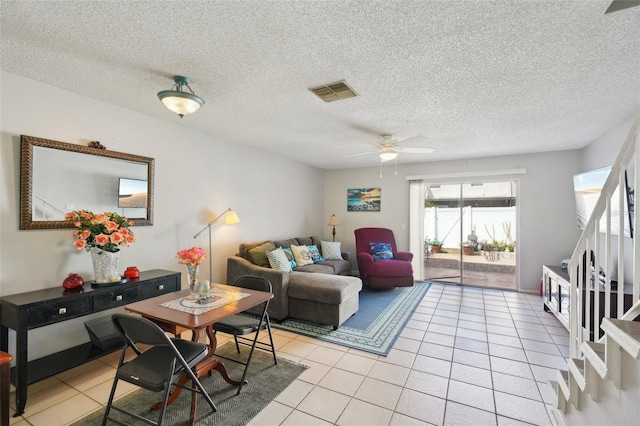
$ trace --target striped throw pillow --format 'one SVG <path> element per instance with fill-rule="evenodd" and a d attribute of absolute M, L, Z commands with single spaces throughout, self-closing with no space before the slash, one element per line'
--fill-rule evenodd
<path fill-rule="evenodd" d="M 284 252 L 282 248 L 277 248 L 277 249 L 265 252 L 267 257 L 271 268 L 277 270 L 281 271 L 288 272 L 292 270 L 291 265 Z"/>

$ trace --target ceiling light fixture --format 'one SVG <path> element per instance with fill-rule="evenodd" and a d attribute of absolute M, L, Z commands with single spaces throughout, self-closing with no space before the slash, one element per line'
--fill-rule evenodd
<path fill-rule="evenodd" d="M 160 91 L 157 95 L 158 97 L 168 109 L 176 113 L 182 118 L 186 115 L 196 112 L 205 103 L 204 100 L 195 94 L 189 85 L 190 80 L 186 77 L 177 75 L 172 77 L 175 83 L 171 90 Z M 185 86 L 189 89 L 190 93 L 182 90 Z"/>
<path fill-rule="evenodd" d="M 391 148 L 384 148 L 379 154 L 379 155 L 381 162 L 385 162 L 390 161 L 396 158 L 398 154 L 399 153 Z"/>

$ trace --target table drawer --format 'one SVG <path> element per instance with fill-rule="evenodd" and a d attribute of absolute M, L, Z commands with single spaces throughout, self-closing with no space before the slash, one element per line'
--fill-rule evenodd
<path fill-rule="evenodd" d="M 132 288 L 124 288 L 103 293 L 93 296 L 93 306 L 95 311 L 109 309 L 125 305 L 139 300 L 140 292 L 138 287 L 134 287 Z"/>
<path fill-rule="evenodd" d="M 41 303 L 36 306 L 31 307 L 26 310 L 26 316 L 29 329 L 30 328 L 51 324 L 58 322 L 65 321 L 71 318 L 88 314 L 92 312 L 90 298 L 87 296 L 65 301 L 57 301 L 49 303 Z"/>
<path fill-rule="evenodd" d="M 149 283 L 146 283 L 140 286 L 140 294 L 141 298 L 145 299 L 155 297 L 160 295 L 177 291 L 178 289 L 176 285 L 175 280 L 160 280 Z"/>

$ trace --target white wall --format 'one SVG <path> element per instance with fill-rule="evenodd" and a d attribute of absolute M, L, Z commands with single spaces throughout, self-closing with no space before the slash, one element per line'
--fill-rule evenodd
<path fill-rule="evenodd" d="M 193 235 L 229 206 L 239 214 L 242 223 L 229 227 L 218 221 L 213 229 L 214 280 L 224 283 L 226 276 L 226 258 L 234 254 L 239 242 L 327 233 L 323 211 L 323 171 L 253 148 L 229 143 L 169 121 L 164 121 L 8 73 L 1 73 L 0 191 L 0 296 L 59 286 L 68 273 L 75 272 L 90 280 L 93 275 L 90 253 L 76 251 L 72 244 L 72 230 L 19 230 L 19 136 L 23 134 L 72 143 L 97 139 L 110 150 L 155 158 L 155 210 L 153 227 L 134 227 L 137 242 L 121 251 L 121 270 L 132 264 L 143 270 L 160 268 L 183 272 L 174 255 L 178 250 L 196 245 L 208 247 L 206 231 L 195 241 Z M 83 324 L 88 317 L 36 330 L 30 333 L 29 359 L 34 358 L 89 340 Z M 200 272 L 208 277 L 208 266 Z M 9 338 L 13 346 L 13 332 Z"/>
<path fill-rule="evenodd" d="M 622 147 L 633 124 L 634 118 L 630 118 L 614 128 L 605 133 L 585 147 L 582 151 L 581 167 L 580 172 L 584 172 L 595 169 L 611 165 L 615 162 L 619 152 Z"/>
<path fill-rule="evenodd" d="M 495 170 L 525 168 L 527 174 L 503 177 L 519 179 L 518 202 L 519 208 L 518 251 L 520 291 L 539 292 L 542 264 L 559 264 L 562 259 L 570 256 L 579 235 L 576 219 L 572 177 L 580 168 L 580 151 L 571 150 L 538 154 L 470 159 L 462 161 L 449 161 L 399 165 L 395 175 L 393 165 L 383 167 L 381 179 L 379 167 L 325 171 L 325 221 L 335 212 L 342 224 L 337 230 L 336 240 L 344 241 L 345 249 L 355 253 L 354 229 L 367 226 L 386 227 L 393 230 L 399 247 L 408 251 L 409 243 L 409 202 L 409 185 L 406 176 L 477 172 L 481 174 Z M 381 187 L 381 212 L 346 212 L 346 194 L 347 188 Z"/>

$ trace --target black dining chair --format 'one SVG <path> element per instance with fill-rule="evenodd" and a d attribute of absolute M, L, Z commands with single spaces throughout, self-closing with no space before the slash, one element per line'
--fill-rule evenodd
<path fill-rule="evenodd" d="M 246 315 L 233 315 L 213 324 L 214 333 L 220 332 L 233 335 L 237 352 L 240 355 L 240 344 L 251 347 L 247 358 L 244 362 L 238 359 L 217 355 L 218 356 L 245 365 L 244 371 L 236 395 L 239 395 L 244 384 L 250 364 L 255 348 L 271 352 L 273 356 L 274 364 L 278 364 L 271 330 L 271 326 L 269 316 L 267 312 L 269 301 L 267 300 L 261 310 L 259 318 L 244 316 Z M 238 287 L 267 292 L 272 293 L 272 288 L 271 284 L 267 279 L 256 276 L 245 275 L 238 278 L 232 285 Z M 269 339 L 269 343 L 258 341 L 261 330 L 267 330 Z M 254 334 L 253 338 L 243 337 L 250 334 Z"/>
<path fill-rule="evenodd" d="M 115 377 L 102 422 L 104 426 L 108 420 L 123 425 L 127 424 L 109 416 L 111 409 L 128 415 L 149 424 L 161 426 L 164 418 L 171 390 L 175 385 L 193 392 L 190 423 L 194 423 L 196 395 L 201 394 L 215 413 L 217 408 L 205 389 L 191 369 L 208 354 L 208 348 L 206 344 L 168 337 L 158 325 L 143 317 L 123 314 L 113 314 L 112 319 L 116 329 L 124 339 L 124 345 L 117 368 Z M 163 397 L 157 422 L 113 405 L 113 401 L 117 384 L 121 380 L 154 392 L 163 392 Z M 183 386 L 175 381 L 184 374 L 188 375 L 193 386 Z M 135 352 L 136 357 L 128 361 L 125 361 L 129 347 Z M 139 344 L 151 346 L 143 352 L 138 348 Z"/>

